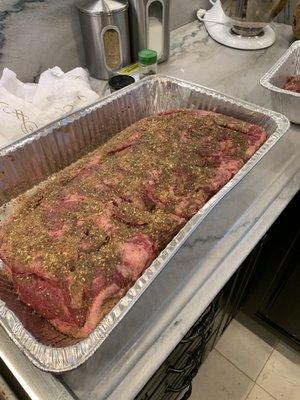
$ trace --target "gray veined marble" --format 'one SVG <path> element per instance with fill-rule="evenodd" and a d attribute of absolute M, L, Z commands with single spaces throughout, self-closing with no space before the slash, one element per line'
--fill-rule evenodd
<path fill-rule="evenodd" d="M 76 0 L 21 0 L 17 1 L 9 0 L 0 1 L 0 68 L 7 67 L 13 69 L 21 80 L 28 81 L 34 81 L 43 70 L 58 65 L 64 70 L 68 70 L 77 66 L 84 65 L 84 54 L 78 17 L 75 6 Z"/>
<path fill-rule="evenodd" d="M 0 0 L 0 75 L 2 68 L 7 67 L 15 71 L 20 79 L 29 82 L 37 80 L 41 72 L 56 65 L 66 71 L 78 66 L 86 66 L 78 15 L 75 4 L 82 0 Z M 171 0 L 171 28 L 173 29 L 195 19 L 195 12 L 200 7 L 208 7 L 208 0 Z"/>

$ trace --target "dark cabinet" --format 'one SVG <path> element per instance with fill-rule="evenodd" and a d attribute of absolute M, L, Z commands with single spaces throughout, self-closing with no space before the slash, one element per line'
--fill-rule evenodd
<path fill-rule="evenodd" d="M 294 345 L 300 346 L 300 192 L 299 192 L 270 229 L 267 234 L 261 242 L 256 256 L 254 272 L 252 278 L 246 301 L 243 307 L 243 311 L 249 315 L 263 321 L 287 340 Z"/>
<path fill-rule="evenodd" d="M 243 264 L 212 302 L 191 328 L 141 391 L 134 400 L 185 400 L 190 397 L 192 389 L 192 380 L 196 375 L 201 365 L 239 309 L 252 274 L 254 263 L 251 261 L 255 258 L 256 250 L 254 250 L 252 254 Z"/>
<path fill-rule="evenodd" d="M 300 258 L 298 258 L 297 263 L 294 264 L 295 268 L 291 271 L 287 271 L 287 274 L 282 276 L 282 281 L 279 281 L 277 285 L 275 285 L 273 290 L 268 298 L 266 303 L 259 312 L 261 317 L 285 334 L 292 340 L 299 344 L 300 344 Z M 297 244 L 300 245 L 300 240 Z"/>

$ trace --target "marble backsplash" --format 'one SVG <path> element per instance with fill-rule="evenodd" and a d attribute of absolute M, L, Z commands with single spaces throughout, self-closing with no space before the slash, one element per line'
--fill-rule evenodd
<path fill-rule="evenodd" d="M 4 66 L 10 68 L 17 73 L 19 78 L 25 81 L 34 81 L 43 70 L 56 65 L 60 66 L 63 70 L 68 70 L 76 66 L 84 65 L 84 53 L 81 39 L 81 35 L 77 11 L 74 6 L 75 0 L 0 0 L 0 72 Z"/>
<path fill-rule="evenodd" d="M 77 66 L 85 66 L 85 59 L 78 16 L 75 5 L 79 0 L 0 0 L 0 75 L 4 67 L 8 67 L 16 72 L 19 78 L 25 81 L 35 81 L 43 70 L 56 65 L 60 66 L 65 71 Z M 202 7 L 206 8 L 209 4 L 209 0 L 171 0 L 171 28 L 174 29 L 195 19 L 195 11 Z M 289 4 L 282 15 L 280 22 L 284 22 L 291 17 L 293 5 L 298 0 L 289 0 Z"/>
<path fill-rule="evenodd" d="M 35 81 L 43 70 L 56 65 L 60 66 L 64 71 L 80 65 L 84 67 L 85 61 L 78 15 L 75 6 L 78 0 L 0 0 L 0 75 L 4 67 L 12 68 L 17 74 L 19 78 L 25 81 Z M 197 9 L 208 5 L 208 0 L 171 0 L 171 25 L 173 29 L 193 20 Z"/>

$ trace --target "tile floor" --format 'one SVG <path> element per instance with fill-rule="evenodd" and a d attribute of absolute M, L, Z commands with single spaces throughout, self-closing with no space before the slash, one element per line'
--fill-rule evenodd
<path fill-rule="evenodd" d="M 300 400 L 300 354 L 278 339 L 259 325 L 241 314 L 237 319 L 233 320 L 216 346 L 200 369 L 193 382 L 193 392 L 190 400 Z"/>

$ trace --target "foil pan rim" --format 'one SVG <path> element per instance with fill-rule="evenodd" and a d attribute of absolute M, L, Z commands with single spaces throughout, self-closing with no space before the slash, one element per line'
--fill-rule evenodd
<path fill-rule="evenodd" d="M 290 96 L 296 98 L 300 97 L 300 93 L 289 91 L 282 88 L 278 87 L 271 83 L 271 80 L 278 70 L 289 58 L 299 47 L 300 49 L 300 40 L 297 40 L 292 44 L 278 60 L 261 78 L 260 80 L 260 84 L 264 87 L 274 92 L 280 93 L 281 94 L 285 94 Z"/>
<path fill-rule="evenodd" d="M 220 202 L 225 195 L 240 182 L 243 177 L 259 162 L 266 153 L 284 134 L 288 130 L 290 123 L 286 117 L 278 113 L 205 87 L 165 75 L 158 75 L 143 80 L 116 93 L 109 95 L 84 109 L 76 112 L 38 131 L 29 138 L 30 141 L 37 140 L 42 136 L 50 134 L 56 128 L 74 121 L 88 114 L 95 109 L 100 108 L 102 104 L 123 96 L 140 86 L 146 85 L 156 81 L 169 82 L 224 101 L 243 108 L 247 110 L 269 116 L 277 124 L 277 128 L 262 146 L 228 183 L 207 202 L 187 223 L 153 262 L 125 295 L 87 338 L 73 345 L 61 348 L 55 348 L 41 344 L 25 329 L 14 313 L 7 308 L 4 302 L 0 300 L 0 320 L 1 324 L 15 344 L 22 350 L 34 365 L 43 370 L 55 373 L 62 373 L 76 368 L 87 360 L 100 346 L 113 329 L 122 319 L 146 289 L 159 274 L 171 258 L 174 252 L 180 248 L 216 204 Z M 24 146 L 29 142 L 25 138 L 10 146 L 6 151 L 13 151 L 15 146 L 20 147 Z"/>

